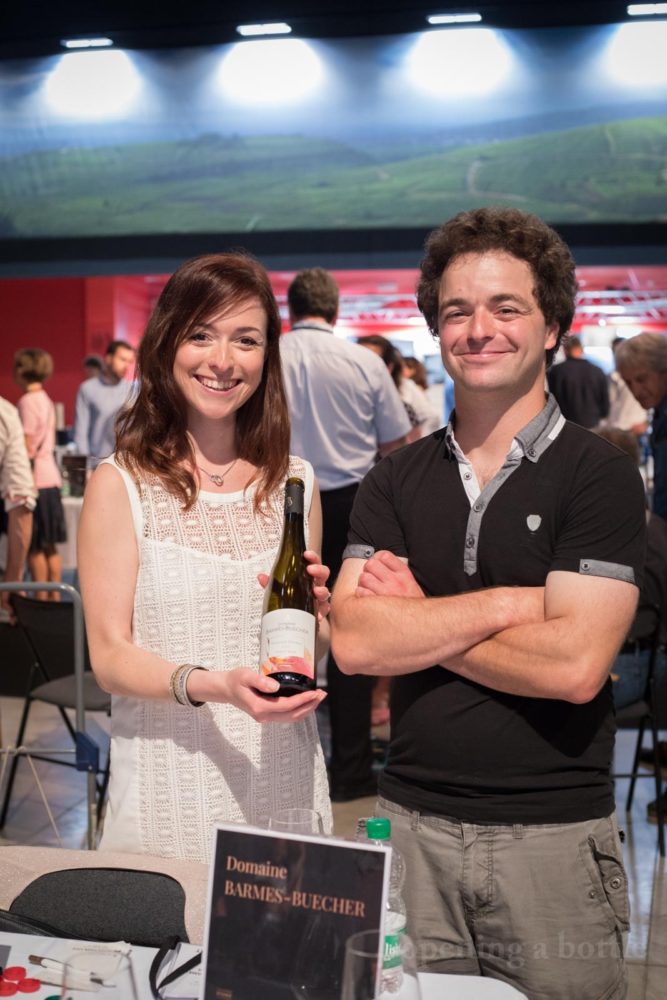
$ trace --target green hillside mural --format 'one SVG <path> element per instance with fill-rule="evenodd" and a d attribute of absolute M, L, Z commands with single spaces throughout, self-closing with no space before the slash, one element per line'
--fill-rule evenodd
<path fill-rule="evenodd" d="M 634 118 L 452 148 L 434 152 L 435 139 L 429 135 L 421 145 L 413 139 L 408 150 L 397 141 L 395 151 L 384 141 L 381 154 L 362 143 L 297 135 L 253 136 L 206 134 L 196 139 L 101 147 L 48 149 L 3 158 L 0 164 L 0 237 L 66 237 L 201 232 L 226 232 L 432 226 L 460 210 L 492 203 L 517 205 L 555 223 L 667 221 L 667 116 Z"/>

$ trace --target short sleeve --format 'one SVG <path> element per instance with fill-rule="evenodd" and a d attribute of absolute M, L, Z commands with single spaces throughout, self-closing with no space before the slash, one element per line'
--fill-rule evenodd
<path fill-rule="evenodd" d="M 362 482 L 356 495 L 350 518 L 347 547 L 343 558 L 358 556 L 362 552 L 367 559 L 372 553 L 369 549 L 375 550 L 386 549 L 401 557 L 408 556 L 405 538 L 394 502 L 393 475 L 393 463 L 390 456 L 377 464 L 367 475 Z"/>
<path fill-rule="evenodd" d="M 643 482 L 635 465 L 625 455 L 604 443 L 605 449 L 589 450 L 580 465 L 569 492 L 562 525 L 556 542 L 551 569 L 616 578 L 642 586 L 646 541 L 645 496 Z"/>
<path fill-rule="evenodd" d="M 40 433 L 43 429 L 43 423 L 37 402 L 38 402 L 36 395 L 25 394 L 18 400 L 17 407 L 23 428 L 25 434 L 34 436 Z M 34 442 L 35 445 L 39 442 Z"/>

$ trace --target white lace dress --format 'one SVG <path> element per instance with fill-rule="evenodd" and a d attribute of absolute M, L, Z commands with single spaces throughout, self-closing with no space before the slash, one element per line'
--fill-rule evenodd
<path fill-rule="evenodd" d="M 321 814 L 326 831 L 331 829 L 331 812 L 324 759 L 313 714 L 299 723 L 258 723 L 232 705 L 209 703 L 200 708 L 181 707 L 174 702 L 113 696 L 111 724 L 111 778 L 101 848 L 204 860 L 209 859 L 215 822 L 238 822 L 265 826 L 275 810 L 290 806 L 314 808 Z M 132 625 L 134 643 L 176 664 L 190 662 L 218 670 L 257 666 L 259 659 L 259 633 L 263 594 L 256 573 L 271 571 L 282 532 L 284 495 L 281 488 L 271 498 L 269 516 L 257 516 L 253 508 L 253 491 L 223 495 L 201 491 L 193 508 L 184 514 L 179 502 L 155 479 L 144 481 L 140 492 L 127 473 L 115 465 L 123 477 L 129 495 L 139 550 L 139 564 Z M 289 475 L 300 475 L 306 482 L 305 510 L 309 508 L 313 485 L 312 466 L 298 458 L 290 458 Z"/>

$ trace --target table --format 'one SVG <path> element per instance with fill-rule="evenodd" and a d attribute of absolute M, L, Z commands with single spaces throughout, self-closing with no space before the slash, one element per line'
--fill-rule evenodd
<path fill-rule="evenodd" d="M 419 973 L 419 979 L 422 995 L 422 1000 L 522 1000 L 526 1000 L 525 995 L 506 983 L 493 979 L 474 976 L 450 975 L 443 975 L 431 973 Z"/>
<path fill-rule="evenodd" d="M 77 951 L 119 948 L 121 943 L 104 944 L 11 933 L 0 933 L 0 964 L 6 968 L 20 966 L 25 968 L 29 977 L 39 979 L 42 984 L 38 990 L 29 994 L 20 993 L 16 996 L 30 996 L 37 1000 L 57 999 L 59 992 L 61 963 Z M 420 973 L 419 977 L 422 990 L 422 1000 L 517 1000 L 525 999 L 524 994 L 503 982 L 481 977 Z M 130 951 L 135 981 L 139 990 L 139 1000 L 151 1000 L 148 972 L 156 950 L 149 948 L 125 945 Z M 178 1000 L 198 1000 L 203 979 L 202 967 L 199 966 L 163 990 L 163 996 Z M 72 996 L 77 1000 L 128 1000 L 132 994 L 126 983 L 120 981 L 95 991 L 74 990 Z M 197 946 L 183 944 L 170 964 L 163 968 L 161 979 L 170 971 L 201 950 Z M 47 960 L 50 968 L 29 960 L 36 957 Z M 9 949 L 9 955 L 3 954 L 3 946 Z"/>
<path fill-rule="evenodd" d="M 106 944 L 11 933 L 0 933 L 0 963 L 7 972 L 16 967 L 25 968 L 28 978 L 40 980 L 41 985 L 36 991 L 28 993 L 17 992 L 16 997 L 31 997 L 35 1000 L 55 1000 L 59 997 L 63 963 L 73 954 L 87 950 L 103 950 L 127 949 L 131 958 L 133 975 L 139 994 L 139 1000 L 152 1000 L 149 982 L 149 970 L 156 950 L 150 948 L 126 945 L 120 942 Z M 72 1000 L 131 1000 L 133 994 L 130 984 L 121 978 L 114 978 L 113 984 L 89 990 L 71 989 Z M 202 980 L 201 965 L 163 990 L 163 996 L 180 1000 L 198 1000 Z M 202 949 L 193 945 L 182 944 L 176 956 L 163 966 L 160 979 L 167 975 L 169 970 L 178 966 Z M 36 958 L 42 959 L 42 963 L 34 962 Z"/>

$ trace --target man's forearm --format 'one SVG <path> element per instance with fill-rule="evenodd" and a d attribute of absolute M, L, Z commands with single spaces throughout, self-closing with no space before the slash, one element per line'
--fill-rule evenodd
<path fill-rule="evenodd" d="M 332 606 L 332 649 L 337 663 L 344 673 L 354 674 L 400 675 L 419 671 L 454 657 L 499 631 L 523 622 L 543 620 L 543 588 L 501 588 L 440 598 L 384 597 L 346 595 L 334 600 Z"/>
<path fill-rule="evenodd" d="M 607 674 L 613 654 L 606 658 L 595 644 L 585 643 L 574 648 L 570 642 L 571 624 L 563 619 L 532 625 L 522 625 L 501 631 L 454 656 L 443 661 L 441 665 L 463 677 L 498 691 L 525 697 L 566 700 L 575 703 L 584 703 L 592 699 L 600 688 Z"/>
<path fill-rule="evenodd" d="M 545 594 L 546 621 L 536 624 L 528 623 L 499 632 L 465 651 L 442 662 L 444 666 L 462 676 L 496 690 L 525 697 L 554 698 L 581 705 L 593 699 L 608 677 L 610 666 L 631 625 L 636 607 L 638 591 L 633 585 L 613 579 L 582 578 L 575 574 L 554 572 L 548 579 Z"/>
<path fill-rule="evenodd" d="M 18 506 L 11 509 L 8 513 L 7 544 L 7 556 L 5 578 L 7 582 L 19 581 L 23 579 L 25 564 L 32 533 L 33 513 L 24 506 Z"/>

